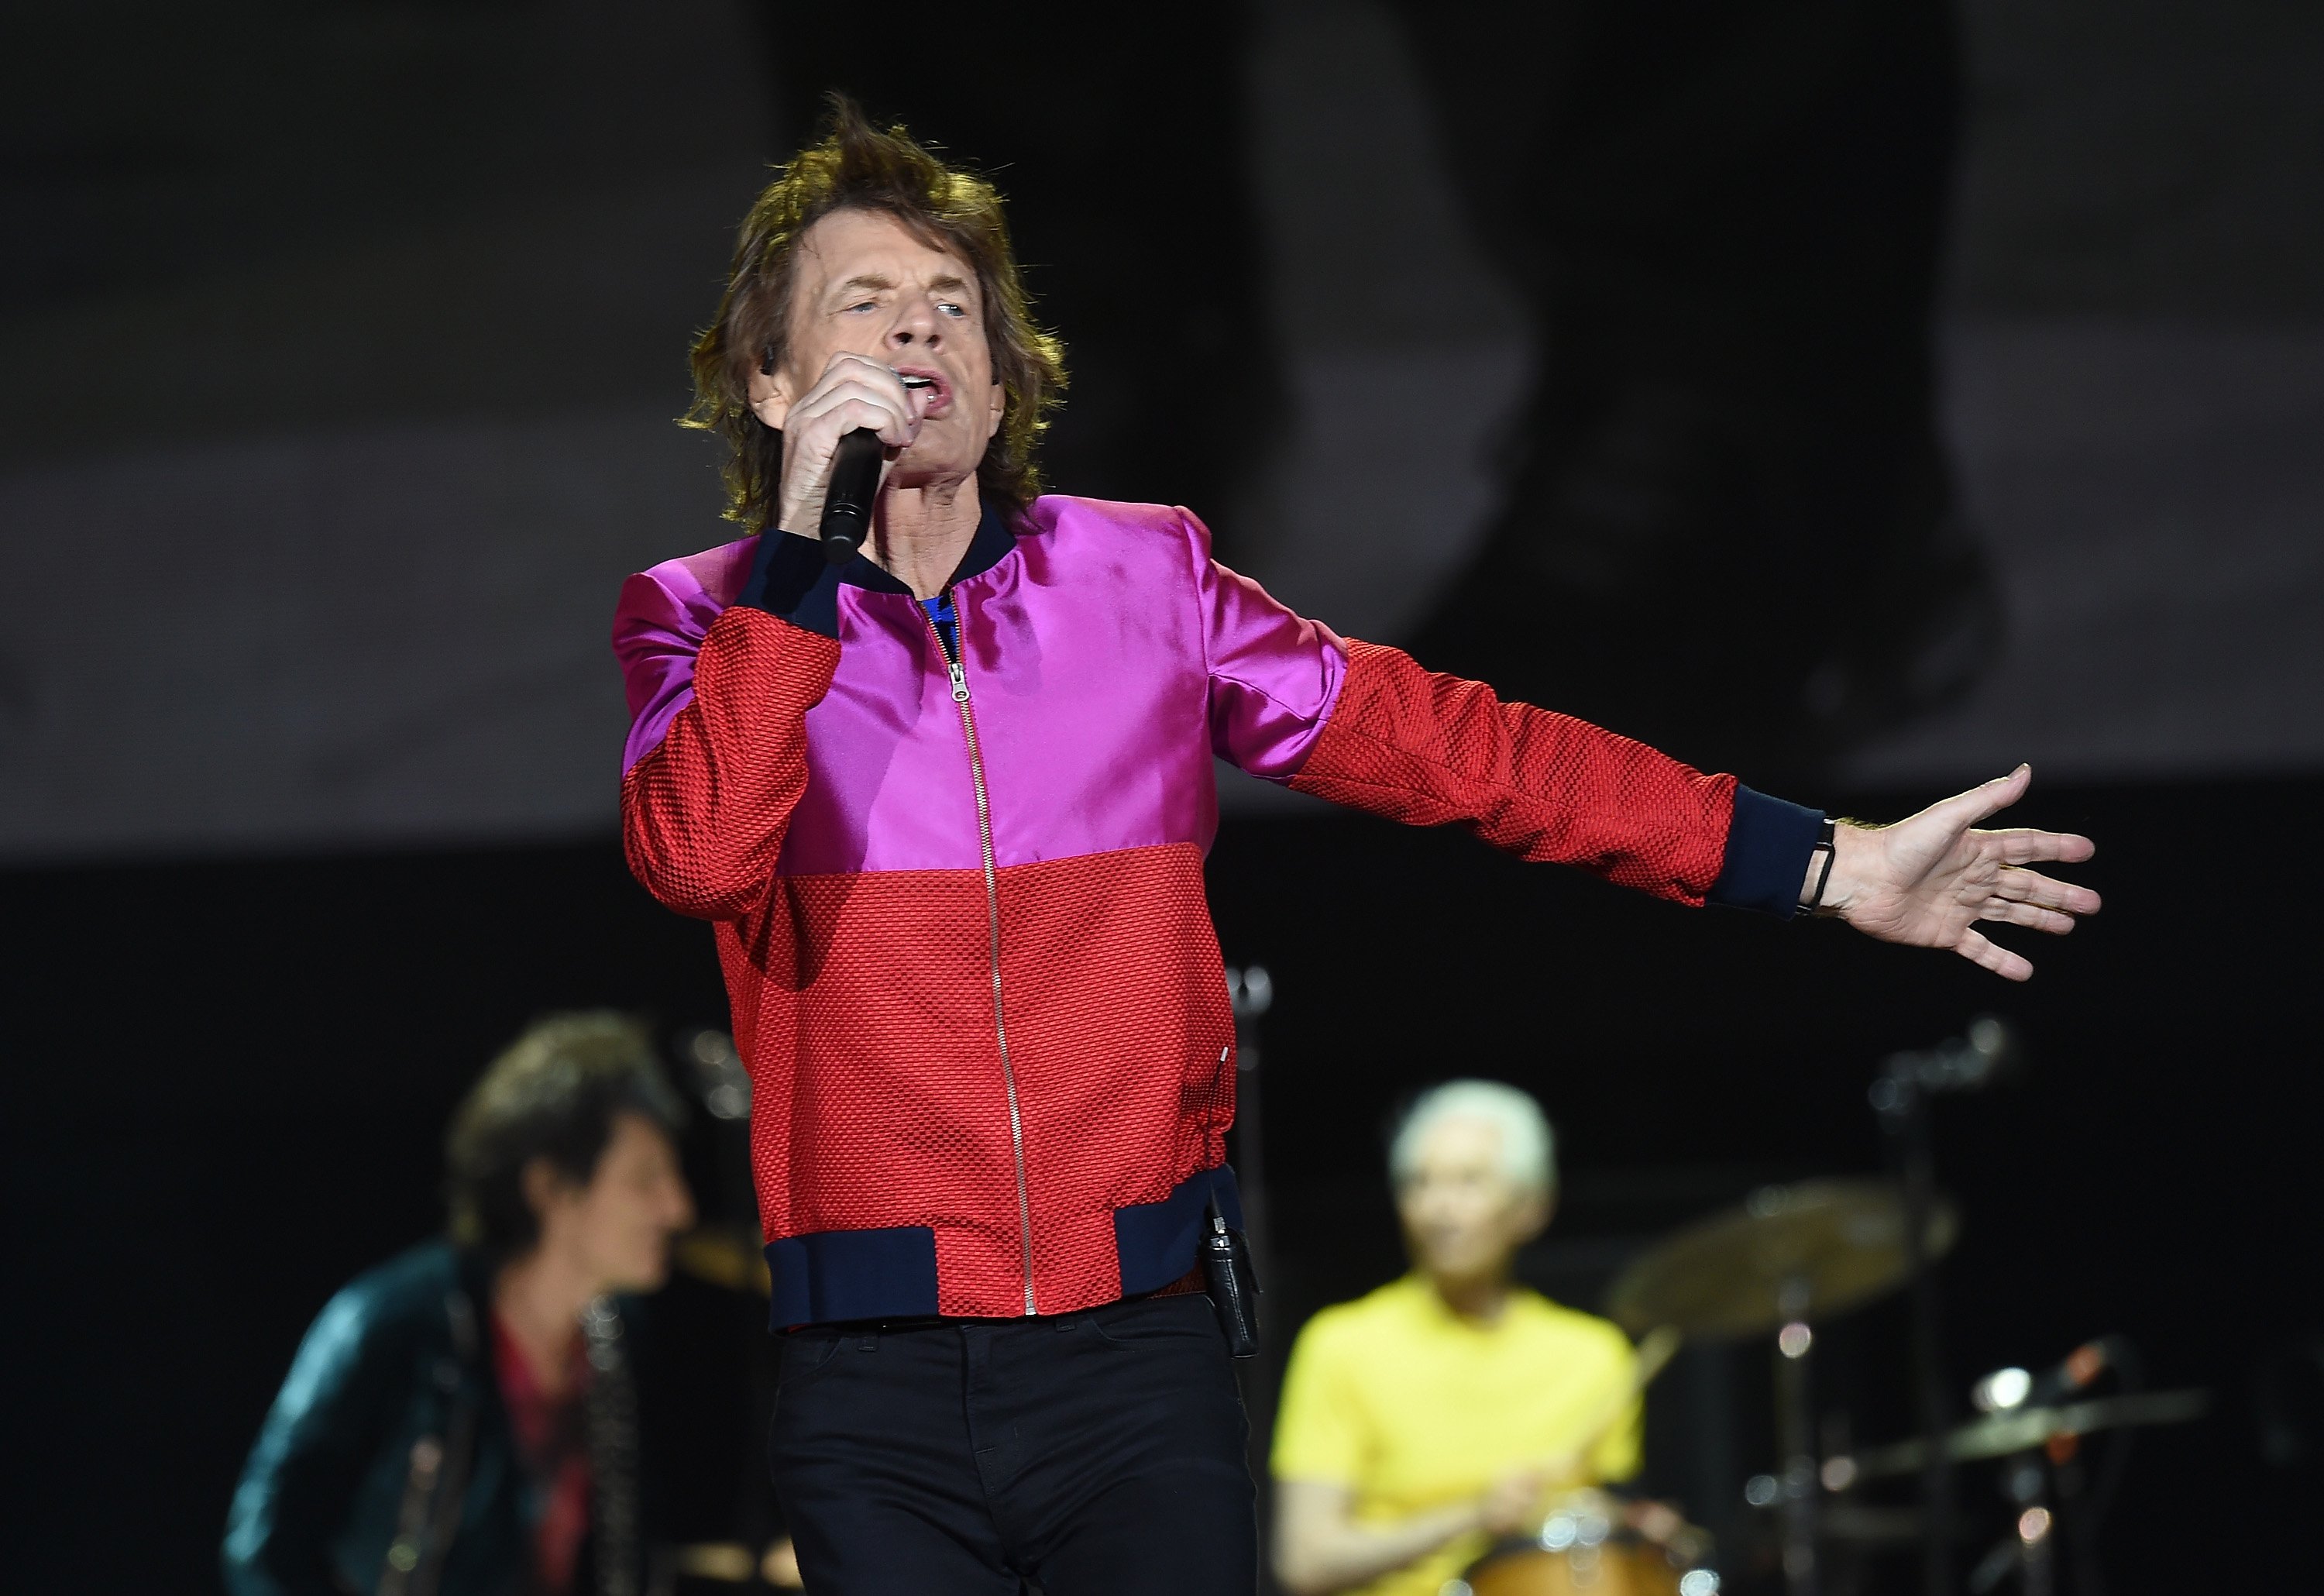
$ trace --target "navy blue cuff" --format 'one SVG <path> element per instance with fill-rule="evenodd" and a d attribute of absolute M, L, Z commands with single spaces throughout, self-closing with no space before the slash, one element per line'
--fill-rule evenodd
<path fill-rule="evenodd" d="M 770 528 L 762 533 L 749 576 L 734 602 L 766 610 L 803 629 L 836 639 L 836 599 L 839 584 L 837 569 L 826 562 L 819 542 Z"/>
<path fill-rule="evenodd" d="M 1796 911 L 1808 862 L 1819 835 L 1825 814 L 1769 797 L 1738 783 L 1721 872 L 1706 896 L 1708 903 L 1757 910 L 1789 919 Z"/>

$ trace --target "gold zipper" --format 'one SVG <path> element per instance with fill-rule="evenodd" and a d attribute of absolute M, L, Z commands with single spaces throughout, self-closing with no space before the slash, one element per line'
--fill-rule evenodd
<path fill-rule="evenodd" d="M 1007 1040 L 1002 996 L 1000 917 L 995 856 L 989 802 L 963 658 L 947 649 L 934 618 L 921 610 L 948 668 L 953 699 L 956 703 L 964 729 L 978 816 L 983 873 L 988 900 L 990 959 L 993 998 L 993 1015 L 1007 1099 L 1019 1212 L 1022 1246 L 1025 1315 L 1036 1314 L 1028 1192 L 1025 1164 L 1021 1111 Z M 956 636 L 962 624 L 956 595 L 954 601 Z"/>

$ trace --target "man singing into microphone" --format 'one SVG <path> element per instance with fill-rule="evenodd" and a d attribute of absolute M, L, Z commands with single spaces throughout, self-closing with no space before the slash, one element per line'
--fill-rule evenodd
<path fill-rule="evenodd" d="M 1186 510 L 1039 494 L 1033 447 L 1064 378 L 1057 343 L 1033 325 L 993 189 L 840 103 L 830 134 L 784 169 L 747 216 L 717 318 L 696 347 L 696 421 L 728 438 L 733 515 L 753 535 L 631 578 L 614 627 L 632 710 L 622 800 L 627 858 L 662 903 L 714 922 L 739 1044 L 754 1076 L 752 1144 L 783 1359 L 772 1466 L 810 1591 L 1013 1594 L 1028 1579 L 1051 1596 L 1251 1591 L 1257 1553 L 1242 1415 L 1196 1250 L 1205 1229 L 1240 1217 L 1222 1140 L 1233 1113 L 1233 1030 L 1202 876 L 1216 819 L 1212 761 L 1409 825 L 1458 824 L 1525 859 L 1570 863 L 1677 902 L 1836 916 L 1884 940 L 1954 950 L 2011 979 L 2031 967 L 1978 932 L 1982 920 L 2063 931 L 2098 899 L 2027 867 L 2091 853 L 2081 837 L 1971 828 L 2025 790 L 2024 769 L 1884 829 L 1834 823 L 1591 726 L 1425 670 L 1398 650 L 1342 639 L 1210 559 L 1205 527 Z M 815 540 L 835 450 L 856 429 L 876 430 L 890 457 L 863 552 L 833 567 Z"/>

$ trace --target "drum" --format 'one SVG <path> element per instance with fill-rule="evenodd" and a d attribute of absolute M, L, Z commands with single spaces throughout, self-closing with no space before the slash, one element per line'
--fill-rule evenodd
<path fill-rule="evenodd" d="M 1597 1545 L 1553 1551 L 1535 1541 L 1522 1542 L 1488 1554 L 1467 1571 L 1462 1579 L 1472 1596 L 1681 1596 L 1683 1570 L 1674 1567 L 1662 1548 L 1637 1540 L 1609 1540 Z"/>
<path fill-rule="evenodd" d="M 1696 1564 L 1709 1549 L 1710 1537 L 1660 1503 L 1622 1503 L 1598 1490 L 1572 1492 L 1560 1501 L 1536 1536 L 1498 1545 L 1443 1592 L 1441 1596 L 1716 1596 L 1720 1582 L 1714 1572 Z"/>

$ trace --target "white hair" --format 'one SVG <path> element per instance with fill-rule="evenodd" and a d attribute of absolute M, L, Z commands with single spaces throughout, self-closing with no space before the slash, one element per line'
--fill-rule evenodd
<path fill-rule="evenodd" d="M 1398 1124 L 1389 1147 L 1390 1180 L 1400 1188 L 1414 1176 L 1425 1137 L 1440 1122 L 1453 1118 L 1482 1121 L 1499 1130 L 1499 1158 L 1503 1171 L 1518 1185 L 1546 1194 L 1556 1183 L 1554 1134 L 1538 1102 L 1526 1092 L 1504 1084 L 1479 1079 L 1460 1079 L 1432 1087 L 1416 1099 Z"/>

